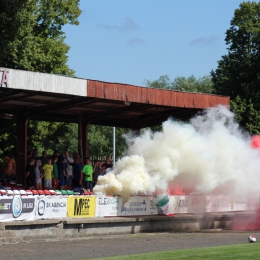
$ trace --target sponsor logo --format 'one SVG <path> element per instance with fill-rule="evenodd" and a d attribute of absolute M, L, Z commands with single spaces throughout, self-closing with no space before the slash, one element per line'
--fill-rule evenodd
<path fill-rule="evenodd" d="M 0 203 L 0 211 L 10 210 L 11 208 L 11 203 Z"/>
<path fill-rule="evenodd" d="M 99 197 L 98 200 L 98 205 L 111 205 L 118 204 L 119 202 L 119 197 Z"/>
<path fill-rule="evenodd" d="M 173 208 L 176 209 L 178 208 L 178 198 L 177 197 L 173 197 Z"/>
<path fill-rule="evenodd" d="M 89 215 L 90 201 L 91 200 L 87 198 L 85 199 L 83 198 L 77 199 L 78 198 L 74 199 L 74 214 L 75 216 L 80 215 Z"/>
<path fill-rule="evenodd" d="M 154 210 L 157 209 L 157 204 L 155 200 L 153 199 L 151 199 L 150 202 L 150 210 Z"/>
<path fill-rule="evenodd" d="M 38 215 L 42 216 L 43 214 L 44 216 L 45 208 L 45 201 L 44 200 L 40 200 L 38 204 Z"/>
<path fill-rule="evenodd" d="M 146 205 L 146 203 L 144 199 L 143 202 L 130 202 L 130 206 L 133 207 L 138 207 L 139 205 L 139 207 L 143 205 Z"/>
<path fill-rule="evenodd" d="M 12 205 L 12 209 L 13 217 L 16 218 L 20 216 L 22 212 L 23 207 L 21 198 L 17 196 L 16 195 L 13 199 Z"/>
<path fill-rule="evenodd" d="M 184 207 L 188 207 L 188 200 L 186 200 L 180 199 L 178 202 L 178 208 Z"/>

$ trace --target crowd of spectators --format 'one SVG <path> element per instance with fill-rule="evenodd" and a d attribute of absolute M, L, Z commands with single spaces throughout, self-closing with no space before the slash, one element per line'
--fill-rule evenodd
<path fill-rule="evenodd" d="M 38 149 L 34 149 L 33 151 L 29 150 L 27 153 L 27 164 L 25 174 L 25 182 L 28 189 L 34 189 L 38 190 L 45 189 L 61 189 L 84 188 L 92 193 L 94 187 L 97 183 L 98 177 L 101 175 L 105 175 L 113 166 L 110 161 L 110 157 L 106 156 L 106 161 L 102 164 L 101 160 L 94 160 L 93 166 L 89 158 L 86 158 L 84 163 L 79 153 L 74 152 L 71 158 L 67 150 L 63 154 L 56 150 L 52 153 L 54 154 L 49 156 L 45 150 L 40 157 Z M 10 183 L 16 172 L 15 160 L 11 158 L 9 153 L 5 153 L 3 162 L 0 170 L 2 181 L 8 182 Z"/>

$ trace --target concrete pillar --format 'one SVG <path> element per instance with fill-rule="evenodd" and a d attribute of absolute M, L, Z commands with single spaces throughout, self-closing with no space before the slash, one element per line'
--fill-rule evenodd
<path fill-rule="evenodd" d="M 17 127 L 17 163 L 16 161 L 17 167 L 17 179 L 18 183 L 25 184 L 25 173 L 27 161 L 27 129 L 28 119 L 25 119 L 21 117 L 18 118 Z"/>

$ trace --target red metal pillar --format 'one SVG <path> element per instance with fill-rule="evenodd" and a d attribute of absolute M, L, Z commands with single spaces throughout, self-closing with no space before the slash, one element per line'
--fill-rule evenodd
<path fill-rule="evenodd" d="M 25 171 L 27 159 L 27 127 L 28 119 L 25 119 L 21 117 L 18 118 L 17 127 L 17 179 L 18 183 L 24 184 L 25 182 Z"/>

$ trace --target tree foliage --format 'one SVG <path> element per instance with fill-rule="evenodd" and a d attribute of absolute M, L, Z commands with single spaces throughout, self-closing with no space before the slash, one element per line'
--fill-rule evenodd
<path fill-rule="evenodd" d="M 0 47 L 1 51 L 0 60 L 0 67 L 5 67 L 17 69 L 23 69 L 33 71 L 69 75 L 73 75 L 74 71 L 70 69 L 67 64 L 69 47 L 64 41 L 65 37 L 62 27 L 66 24 L 79 24 L 77 19 L 81 12 L 79 8 L 79 0 L 1 0 L 0 3 Z"/>
<path fill-rule="evenodd" d="M 89 128 L 88 139 L 89 151 L 89 155 L 92 156 L 104 156 L 109 155 L 110 157 L 113 153 L 113 131 L 112 127 L 104 126 L 90 125 Z M 119 157 L 123 156 L 123 155 L 127 148 L 127 144 L 125 139 L 123 135 L 128 133 L 130 129 L 120 128 L 116 128 L 116 158 Z"/>
<path fill-rule="evenodd" d="M 240 4 L 239 8 L 235 10 L 234 16 L 231 22 L 231 26 L 226 32 L 226 42 L 228 53 L 221 58 L 215 71 L 211 71 L 211 75 L 214 86 L 213 85 L 214 92 L 218 94 L 230 96 L 232 102 L 232 106 L 237 115 L 240 124 L 252 133 L 258 133 L 260 129 L 257 122 L 255 126 L 255 119 L 259 118 L 260 104 L 260 37 L 260 3 L 252 2 L 244 2 Z"/>
<path fill-rule="evenodd" d="M 147 80 L 144 82 L 146 86 L 154 88 L 158 88 L 172 90 L 191 92 L 210 93 L 212 93 L 212 90 L 213 84 L 211 80 L 210 76 L 206 75 L 202 77 L 197 78 L 193 75 L 189 77 L 176 77 L 172 82 L 167 74 L 159 77 L 159 79 L 151 81 Z"/>

